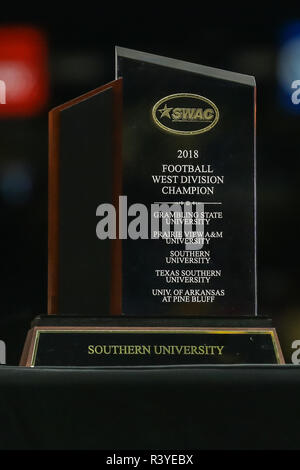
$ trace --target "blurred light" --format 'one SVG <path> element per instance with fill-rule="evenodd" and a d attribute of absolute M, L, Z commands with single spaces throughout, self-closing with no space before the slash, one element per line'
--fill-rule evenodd
<path fill-rule="evenodd" d="M 0 104 L 0 117 L 19 116 L 32 116 L 40 112 L 46 104 L 48 97 L 49 80 L 48 75 L 48 66 L 47 62 L 48 58 L 47 43 L 43 33 L 39 30 L 33 27 L 19 26 L 11 27 L 0 27 L 0 81 L 4 82 L 6 89 L 6 104 Z"/>
<path fill-rule="evenodd" d="M 17 205 L 26 204 L 29 200 L 31 196 L 33 183 L 32 182 L 32 175 L 29 169 L 23 165 L 19 163 L 14 163 L 16 164 L 11 164 L 4 168 L 2 170 L 0 178 L 0 192 L 2 197 L 4 201 L 10 204 Z"/>
<path fill-rule="evenodd" d="M 297 91 L 293 85 L 295 81 L 300 80 L 300 21 L 289 23 L 282 28 L 280 38 L 280 48 L 278 62 L 279 97 L 281 106 L 292 112 L 300 114 L 300 104 L 296 104 L 293 98 L 293 94 L 297 93 Z"/>

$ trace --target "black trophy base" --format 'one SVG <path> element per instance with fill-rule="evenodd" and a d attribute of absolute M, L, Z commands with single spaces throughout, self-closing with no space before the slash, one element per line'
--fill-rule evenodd
<path fill-rule="evenodd" d="M 277 335 L 270 318 L 197 318 L 193 317 L 169 318 L 135 318 L 122 316 L 118 317 L 81 317 L 47 315 L 36 317 L 32 323 L 32 327 L 27 336 L 20 365 L 31 367 L 88 367 L 188 365 L 269 364 L 282 364 L 284 361 Z"/>

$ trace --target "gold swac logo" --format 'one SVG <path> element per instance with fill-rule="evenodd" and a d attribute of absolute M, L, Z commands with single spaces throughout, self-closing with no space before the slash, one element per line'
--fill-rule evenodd
<path fill-rule="evenodd" d="M 160 100 L 153 106 L 152 113 L 153 120 L 158 127 L 170 133 L 182 135 L 192 135 L 204 133 L 212 129 L 217 123 L 219 119 L 219 111 L 216 105 L 209 99 L 199 95 L 190 93 L 177 93 L 165 97 Z"/>

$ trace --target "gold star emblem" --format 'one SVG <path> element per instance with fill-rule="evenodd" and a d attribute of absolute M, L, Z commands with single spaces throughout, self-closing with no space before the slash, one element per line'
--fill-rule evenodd
<path fill-rule="evenodd" d="M 161 118 L 165 117 L 165 116 L 169 118 L 170 120 L 171 118 L 170 113 L 173 108 L 172 107 L 168 108 L 166 103 L 164 107 L 164 108 L 158 110 L 160 113 L 161 111 Z"/>

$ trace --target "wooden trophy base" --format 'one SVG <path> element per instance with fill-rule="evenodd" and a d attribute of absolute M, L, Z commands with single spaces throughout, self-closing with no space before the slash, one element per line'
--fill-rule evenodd
<path fill-rule="evenodd" d="M 154 317 L 142 318 L 124 316 L 118 317 L 86 317 L 54 316 L 37 316 L 27 336 L 20 364 L 27 367 L 88 367 L 198 365 L 285 364 L 276 332 L 268 318 L 208 318 L 158 318 Z"/>

